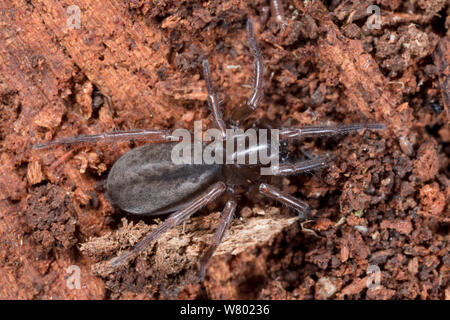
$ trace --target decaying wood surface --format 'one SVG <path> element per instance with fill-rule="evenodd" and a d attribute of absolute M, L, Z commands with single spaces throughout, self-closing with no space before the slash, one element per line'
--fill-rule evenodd
<path fill-rule="evenodd" d="M 144 0 L 102 1 L 2 0 L 0 10 L 0 299 L 200 298 L 329 299 L 428 299 L 450 298 L 448 233 L 450 188 L 448 167 L 449 141 L 449 7 L 446 1 L 340 1 L 325 5 L 320 1 L 283 1 L 288 24 L 283 30 L 272 16 L 263 22 L 262 9 L 269 1 L 160 1 Z M 364 132 L 332 140 L 307 141 L 290 149 L 294 155 L 303 156 L 302 149 L 317 154 L 329 151 L 337 156 L 331 167 L 313 175 L 284 179 L 283 189 L 309 202 L 313 209 L 315 221 L 299 225 L 294 213 L 272 202 L 242 200 L 239 214 L 211 263 L 205 282 L 196 282 L 197 262 L 214 232 L 221 204 L 209 206 L 190 221 L 168 233 L 127 267 L 113 272 L 103 269 L 104 262 L 128 247 L 156 225 L 154 220 L 125 217 L 107 201 L 101 186 L 111 165 L 125 152 L 146 142 L 108 144 L 31 151 L 32 144 L 56 138 L 135 128 L 191 128 L 194 120 L 203 120 L 205 127 L 210 125 L 204 82 L 200 74 L 202 57 L 209 57 L 214 81 L 227 112 L 245 102 L 249 95 L 252 78 L 252 60 L 245 37 L 245 20 L 252 16 L 266 64 L 265 99 L 250 121 L 266 117 L 285 125 L 373 121 L 385 122 L 389 130 L 378 134 Z M 368 30 L 366 7 L 372 3 L 382 7 L 381 29 Z M 383 273 L 379 290 L 366 289 L 368 265 L 378 265 Z M 69 266 L 80 267 L 81 287 L 74 290 L 68 284 Z M 69 5 L 80 9 L 80 29 L 69 28 Z"/>

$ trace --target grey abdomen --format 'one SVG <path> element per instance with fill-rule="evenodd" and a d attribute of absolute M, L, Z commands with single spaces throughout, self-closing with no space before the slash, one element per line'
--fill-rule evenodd
<path fill-rule="evenodd" d="M 125 154 L 115 162 L 108 176 L 106 185 L 108 197 L 113 204 L 128 212 L 136 214 L 155 215 L 171 212 L 177 210 L 194 197 L 199 194 L 219 178 L 221 171 L 221 165 L 175 165 L 171 159 L 171 150 L 175 144 L 154 144 L 136 148 Z"/>

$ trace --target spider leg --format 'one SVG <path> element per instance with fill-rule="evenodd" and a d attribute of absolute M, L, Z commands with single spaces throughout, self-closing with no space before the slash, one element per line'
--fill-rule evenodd
<path fill-rule="evenodd" d="M 209 188 L 202 194 L 193 200 L 184 208 L 171 214 L 167 220 L 146 236 L 136 244 L 128 251 L 110 260 L 109 265 L 110 267 L 114 268 L 118 267 L 145 249 L 153 241 L 158 238 L 161 234 L 170 229 L 177 226 L 201 208 L 214 200 L 222 194 L 226 189 L 226 184 L 220 181 Z"/>
<path fill-rule="evenodd" d="M 125 141 L 133 139 L 148 139 L 150 143 L 174 142 L 179 140 L 179 138 L 171 135 L 169 131 L 165 130 L 130 130 L 128 131 L 121 131 L 91 135 L 82 135 L 71 137 L 63 138 L 55 140 L 34 145 L 32 149 L 44 149 L 60 145 L 68 145 L 80 143 L 95 143 L 99 141 Z"/>
<path fill-rule="evenodd" d="M 319 126 L 309 126 L 297 128 L 285 128 L 280 130 L 279 134 L 280 140 L 294 139 L 298 139 L 303 137 L 324 136 L 331 136 L 335 135 L 346 134 L 363 129 L 374 130 L 382 130 L 387 129 L 385 125 L 381 123 L 361 123 L 357 124 L 341 125 Z"/>
<path fill-rule="evenodd" d="M 308 204 L 289 194 L 280 190 L 274 186 L 266 183 L 259 184 L 259 192 L 268 197 L 276 200 L 287 206 L 296 210 L 299 214 L 299 219 L 304 220 L 308 219 L 310 215 L 310 208 Z"/>
<path fill-rule="evenodd" d="M 208 104 L 210 109 L 211 109 L 216 128 L 220 130 L 224 139 L 226 135 L 226 125 L 223 119 L 223 116 L 216 93 L 213 86 L 211 76 L 209 63 L 207 59 L 204 59 L 202 63 L 203 69 L 203 76 L 204 76 L 208 93 Z"/>
<path fill-rule="evenodd" d="M 251 52 L 254 58 L 254 62 L 255 76 L 253 84 L 253 89 L 252 94 L 246 105 L 236 108 L 231 117 L 231 120 L 238 123 L 248 117 L 258 106 L 263 97 L 264 93 L 263 91 L 264 87 L 264 60 L 260 49 L 256 40 L 254 32 L 253 23 L 251 19 L 247 19 L 247 30 L 248 44 Z"/>
<path fill-rule="evenodd" d="M 319 156 L 312 159 L 298 162 L 281 164 L 277 166 L 272 169 L 272 173 L 277 176 L 286 176 L 296 174 L 313 170 L 322 168 L 327 167 L 330 160 L 330 158 L 323 156 Z"/>
<path fill-rule="evenodd" d="M 262 14 L 260 20 L 261 25 L 266 26 L 266 24 L 268 20 L 270 11 L 270 7 L 267 6 L 262 8 Z"/>
<path fill-rule="evenodd" d="M 285 18 L 284 13 L 283 6 L 280 2 L 279 0 L 271 0 L 270 3 L 271 3 L 271 7 L 272 15 L 277 21 L 281 26 L 281 27 L 284 31 L 288 25 L 288 23 Z"/>
<path fill-rule="evenodd" d="M 205 274 L 207 265 L 216 250 L 220 244 L 227 229 L 229 225 L 233 219 L 237 204 L 234 200 L 228 200 L 222 213 L 221 220 L 217 229 L 214 235 L 212 243 L 205 254 L 202 258 L 200 262 L 200 268 L 199 277 L 200 281 L 203 281 Z"/>

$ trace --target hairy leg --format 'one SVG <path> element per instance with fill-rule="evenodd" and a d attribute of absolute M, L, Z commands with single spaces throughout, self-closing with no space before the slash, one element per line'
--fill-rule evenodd
<path fill-rule="evenodd" d="M 270 11 L 270 7 L 267 6 L 262 8 L 262 14 L 260 20 L 261 25 L 265 26 L 268 20 Z"/>
<path fill-rule="evenodd" d="M 249 18 L 247 21 L 247 34 L 249 47 L 252 54 L 254 58 L 254 63 L 255 75 L 252 94 L 246 105 L 240 107 L 236 109 L 233 113 L 231 118 L 234 122 L 238 123 L 248 117 L 258 106 L 263 97 L 264 93 L 263 91 L 264 87 L 264 60 L 261 52 L 255 37 L 253 23 Z"/>
<path fill-rule="evenodd" d="M 274 186 L 269 184 L 262 183 L 259 187 L 259 191 L 264 195 L 268 197 L 276 200 L 287 206 L 296 210 L 299 214 L 299 219 L 304 220 L 308 219 L 310 215 L 310 208 L 308 204 L 294 197 L 287 193 L 280 190 Z"/>
<path fill-rule="evenodd" d="M 328 157 L 322 156 L 318 156 L 318 157 L 308 160 L 291 163 L 280 164 L 276 167 L 272 169 L 272 173 L 277 176 L 286 176 L 300 173 L 327 167 L 330 160 Z"/>
<path fill-rule="evenodd" d="M 69 145 L 81 143 L 95 143 L 99 141 L 105 142 L 114 141 L 125 141 L 133 139 L 147 139 L 151 143 L 173 142 L 179 140 L 179 138 L 171 135 L 168 130 L 131 130 L 127 131 L 120 131 L 116 132 L 104 133 L 92 135 L 84 135 L 76 136 L 72 137 L 62 138 L 55 140 L 34 145 L 32 149 L 44 149 L 56 146 L 63 145 Z"/>
<path fill-rule="evenodd" d="M 271 0 L 270 3 L 271 3 L 271 7 L 272 15 L 277 21 L 281 26 L 281 27 L 284 31 L 288 25 L 288 21 L 285 18 L 284 13 L 283 6 L 280 2 L 280 0 Z"/>
<path fill-rule="evenodd" d="M 207 265 L 216 250 L 220 244 L 226 231 L 234 216 L 236 209 L 237 203 L 233 200 L 229 200 L 226 204 L 222 214 L 221 220 L 213 238 L 212 243 L 205 254 L 202 258 L 200 262 L 200 267 L 199 278 L 201 282 L 204 278 L 205 274 Z"/>
<path fill-rule="evenodd" d="M 148 247 L 148 245 L 156 239 L 163 233 L 168 230 L 179 225 L 186 219 L 203 207 L 217 198 L 226 190 L 226 185 L 222 182 L 219 181 L 209 188 L 202 194 L 192 201 L 182 209 L 170 215 L 168 219 L 136 244 L 128 251 L 110 260 L 109 265 L 110 267 L 115 268 L 120 266 Z"/>
<path fill-rule="evenodd" d="M 322 136 L 330 136 L 337 135 L 346 134 L 363 129 L 374 130 L 382 130 L 386 129 L 385 125 L 381 123 L 369 123 L 367 124 L 361 123 L 357 124 L 341 125 L 319 126 L 311 126 L 296 128 L 285 128 L 280 130 L 279 135 L 281 140 L 293 139 L 297 139 L 305 137 Z"/>
<path fill-rule="evenodd" d="M 205 79 L 208 93 L 208 104 L 212 112 L 213 118 L 216 128 L 220 130 L 224 139 L 226 135 L 226 125 L 223 119 L 223 116 L 216 93 L 213 86 L 211 76 L 209 63 L 207 59 L 204 59 L 202 63 L 203 69 L 203 75 Z"/>

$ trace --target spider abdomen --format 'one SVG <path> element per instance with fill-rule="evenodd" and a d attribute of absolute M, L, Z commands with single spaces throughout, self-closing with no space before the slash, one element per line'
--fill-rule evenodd
<path fill-rule="evenodd" d="M 108 176 L 106 184 L 107 195 L 111 202 L 123 210 L 133 214 L 148 215 L 159 215 L 177 210 L 220 178 L 222 165 L 190 164 L 174 164 L 171 158 L 173 143 L 148 145 L 130 150 L 115 162 Z"/>

